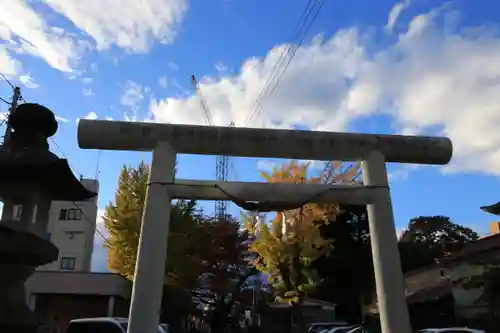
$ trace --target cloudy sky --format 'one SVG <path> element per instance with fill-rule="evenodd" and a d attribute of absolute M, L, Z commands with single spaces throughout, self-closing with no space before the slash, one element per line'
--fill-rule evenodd
<path fill-rule="evenodd" d="M 452 138 L 455 147 L 453 162 L 445 168 L 390 165 L 391 183 L 396 222 L 401 229 L 412 216 L 443 214 L 486 234 L 493 217 L 479 211 L 479 206 L 500 200 L 500 130 L 500 4 L 494 0 L 464 0 L 456 1 L 418 0 L 398 2 L 386 0 L 319 0 L 312 13 L 324 3 L 300 47 L 287 54 L 289 44 L 301 42 L 294 30 L 308 4 L 307 0 L 246 1 L 226 0 L 197 1 L 177 0 L 0 0 L 0 71 L 21 88 L 26 101 L 42 103 L 52 109 L 60 119 L 60 129 L 55 138 L 54 152 L 69 158 L 76 172 L 87 177 L 98 175 L 101 183 L 100 208 L 112 200 L 120 167 L 124 164 L 137 165 L 141 159 L 149 160 L 148 154 L 101 151 L 85 151 L 78 148 L 76 138 L 77 121 L 81 118 L 150 121 L 190 124 L 207 124 L 189 76 L 195 73 L 216 125 L 226 125 L 233 121 L 239 126 L 292 128 L 339 131 L 443 135 Z M 179 177 L 213 179 L 215 157 L 181 156 L 179 160 Z M 278 161 L 232 158 L 230 179 L 259 180 L 258 170 L 272 167 Z M 259 96 L 281 57 L 286 54 L 295 56 L 276 86 L 261 98 Z M 96 236 L 96 269 L 103 269 L 102 239 Z M 11 94 L 10 86 L 0 83 L 0 96 L 7 100 Z"/>

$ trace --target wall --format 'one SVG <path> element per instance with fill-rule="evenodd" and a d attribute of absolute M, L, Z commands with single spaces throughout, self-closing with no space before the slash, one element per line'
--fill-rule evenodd
<path fill-rule="evenodd" d="M 483 276 L 491 268 L 496 267 L 500 267 L 500 250 L 495 250 L 474 257 L 474 258 L 451 264 L 449 268 L 450 281 L 451 280 L 457 313 L 464 317 L 471 318 L 489 312 L 488 304 L 482 299 L 484 294 L 487 281 Z"/>
<path fill-rule="evenodd" d="M 51 327 L 53 332 L 65 332 L 68 325 L 71 320 L 79 318 L 98 317 L 104 317 L 108 316 L 108 306 L 109 296 L 77 295 L 38 295 L 34 312 L 42 323 Z M 119 317 L 128 317 L 128 302 L 122 298 L 116 297 L 114 303 L 114 308 L 113 315 Z"/>
<path fill-rule="evenodd" d="M 482 254 L 478 254 L 468 258 L 464 258 L 459 261 L 453 261 L 445 263 L 441 266 L 427 267 L 423 269 L 411 272 L 405 275 L 405 281 L 408 294 L 424 289 L 430 288 L 447 279 L 450 283 L 455 303 L 455 311 L 460 317 L 471 318 L 483 314 L 489 311 L 488 305 L 481 299 L 484 293 L 484 282 L 481 277 L 489 268 L 500 266 L 500 250 L 493 250 Z"/>
<path fill-rule="evenodd" d="M 50 270 L 69 270 L 87 272 L 91 271 L 91 263 L 94 238 L 97 222 L 98 198 L 97 196 L 89 200 L 76 202 L 53 201 L 51 205 L 47 227 L 47 231 L 49 239 L 59 250 L 59 255 L 58 260 L 43 266 L 36 268 L 43 271 Z M 98 193 L 99 187 L 98 181 L 93 179 L 81 179 L 82 184 L 89 190 Z M 19 220 L 22 209 L 22 205 L 16 205 L 13 210 L 13 220 Z"/>
<path fill-rule="evenodd" d="M 449 273 L 447 268 L 441 267 L 437 265 L 433 267 L 426 267 L 422 269 L 410 272 L 405 275 L 405 283 L 406 291 L 407 295 L 414 293 L 421 290 L 433 287 L 437 285 L 442 284 L 449 279 Z"/>
<path fill-rule="evenodd" d="M 71 258 L 75 260 L 74 270 L 77 271 L 89 272 L 91 268 L 91 262 L 93 247 L 93 243 L 97 220 L 97 196 L 87 201 L 74 202 L 66 202 L 56 201 L 52 202 L 49 218 L 48 229 L 52 243 L 59 248 L 59 255 L 58 260 L 38 268 L 40 270 L 60 270 L 64 268 L 62 258 Z M 98 184 L 97 180 L 87 179 L 83 179 L 82 182 L 87 189 L 98 192 Z M 67 210 L 67 215 L 65 220 L 61 218 L 61 210 Z M 80 208 L 83 214 L 75 214 L 73 210 Z M 64 260 L 67 263 L 71 260 Z M 71 267 L 66 267 L 66 270 Z"/>
<path fill-rule="evenodd" d="M 130 296 L 132 285 L 130 281 L 116 274 L 110 273 L 92 273 L 74 272 L 52 271 L 36 271 L 33 275 L 29 277 L 26 283 L 26 288 L 33 294 L 68 294 L 91 295 L 116 295 L 126 299 Z"/>

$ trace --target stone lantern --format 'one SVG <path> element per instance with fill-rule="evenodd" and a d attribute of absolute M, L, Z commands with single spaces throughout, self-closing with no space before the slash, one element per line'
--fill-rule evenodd
<path fill-rule="evenodd" d="M 47 139 L 56 133 L 58 126 L 54 113 L 47 108 L 37 104 L 26 103 L 21 105 L 10 115 L 8 120 L 13 130 L 9 141 L 0 146 L 0 197 L 4 204 L 0 224 L 0 332 L 35 333 L 39 325 L 35 316 L 29 309 L 26 303 L 24 285 L 26 280 L 34 271 L 36 267 L 57 260 L 59 251 L 48 239 L 47 226 L 51 201 L 79 201 L 93 198 L 97 193 L 88 191 L 73 174 L 66 159 L 62 159 L 50 152 Z M 14 219 L 14 206 L 22 206 L 20 218 Z"/>

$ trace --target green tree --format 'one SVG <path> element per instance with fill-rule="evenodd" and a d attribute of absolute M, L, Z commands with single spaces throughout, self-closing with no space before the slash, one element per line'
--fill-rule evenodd
<path fill-rule="evenodd" d="M 328 250 L 311 264 L 322 280 L 314 292 L 314 297 L 337 304 L 339 309 L 344 309 L 343 317 L 358 322 L 361 316 L 361 305 L 373 287 L 374 278 L 370 242 L 370 238 L 366 206 L 339 206 L 340 213 L 333 220 L 326 223 L 321 223 L 320 230 L 322 237 L 332 242 Z"/>
<path fill-rule="evenodd" d="M 399 246 L 403 269 L 404 272 L 412 270 L 438 262 L 443 258 L 451 255 L 459 251 L 470 242 L 479 239 L 478 234 L 469 228 L 452 222 L 449 217 L 443 216 L 419 216 L 410 220 L 407 228 L 400 237 Z"/>

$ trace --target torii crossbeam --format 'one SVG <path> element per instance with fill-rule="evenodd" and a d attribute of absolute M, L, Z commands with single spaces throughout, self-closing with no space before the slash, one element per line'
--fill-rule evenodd
<path fill-rule="evenodd" d="M 141 231 L 129 320 L 128 333 L 148 333 L 157 332 L 161 302 L 164 274 L 171 205 L 165 204 L 176 198 L 213 200 L 268 201 L 302 204 L 308 202 L 329 202 L 367 205 L 380 318 L 383 333 L 410 333 L 410 326 L 387 176 L 386 162 L 445 165 L 452 157 L 452 144 L 449 138 L 321 132 L 306 131 L 197 126 L 96 120 L 80 120 L 78 128 L 79 148 L 113 150 L 152 151 L 153 155 Z M 362 167 L 364 186 L 293 184 L 278 184 L 173 180 L 177 153 L 319 160 L 362 161 Z"/>

